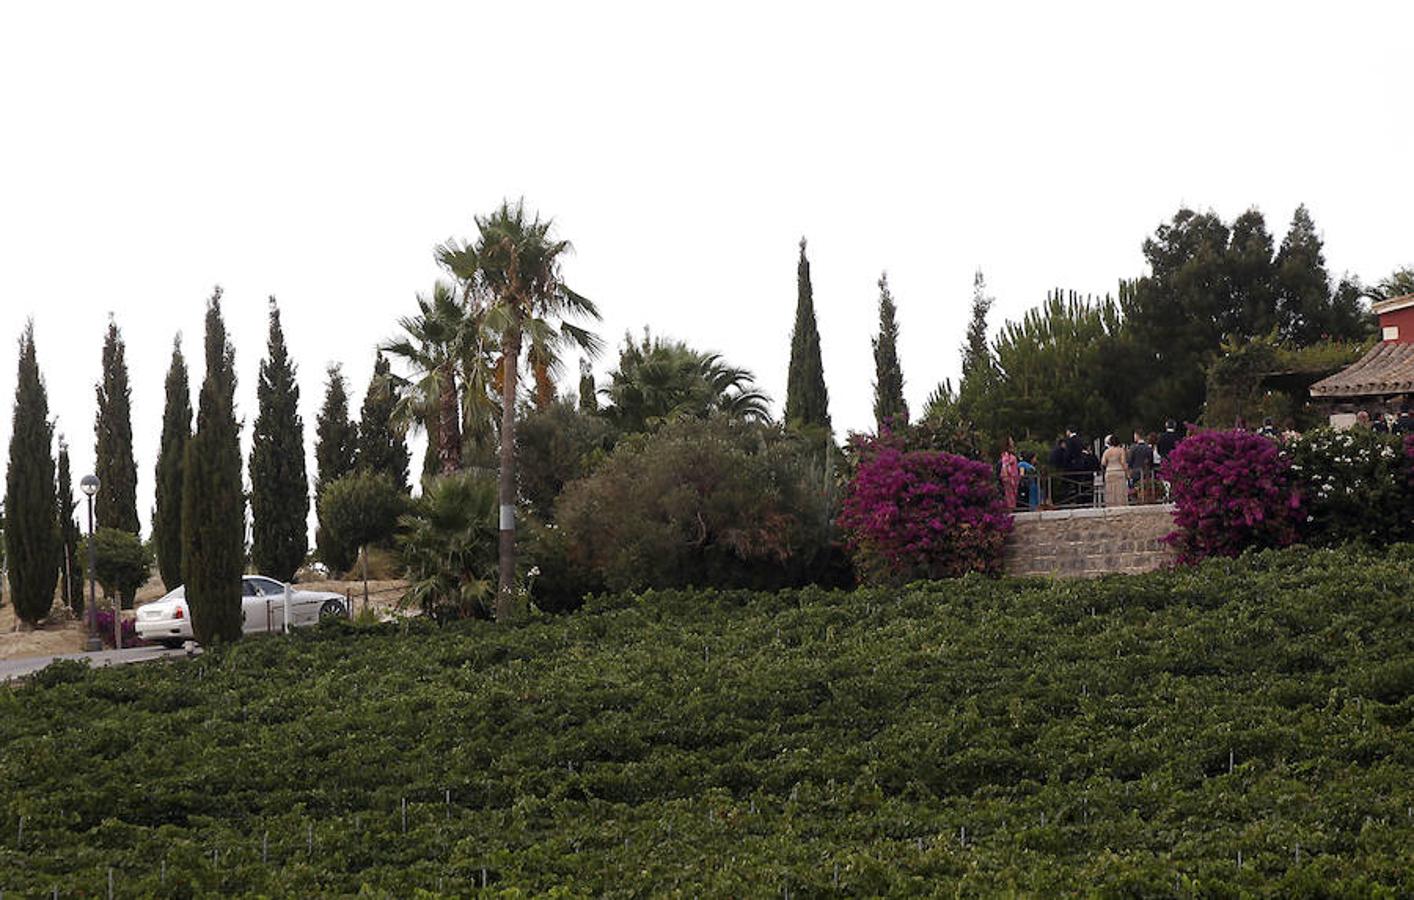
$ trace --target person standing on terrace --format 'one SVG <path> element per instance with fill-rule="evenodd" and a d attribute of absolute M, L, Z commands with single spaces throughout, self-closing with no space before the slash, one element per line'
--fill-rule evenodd
<path fill-rule="evenodd" d="M 1024 481 L 1023 485 L 1028 510 L 1033 512 L 1038 509 L 1040 501 L 1040 492 L 1039 473 L 1035 461 L 1035 453 L 1028 452 L 1023 455 L 1018 466 Z"/>
<path fill-rule="evenodd" d="M 1008 508 L 1013 510 L 1018 504 L 1018 490 L 1021 478 L 1021 473 L 1013 439 L 1008 437 L 1000 455 L 998 470 L 1003 489 L 1003 496 Z"/>
<path fill-rule="evenodd" d="M 1167 459 L 1179 442 L 1180 438 L 1175 421 L 1170 419 L 1165 422 L 1164 432 L 1158 437 L 1157 448 L 1161 459 Z"/>
<path fill-rule="evenodd" d="M 1106 439 L 1106 448 L 1100 460 L 1104 473 L 1105 505 L 1111 507 L 1128 506 L 1128 471 L 1126 450 L 1115 435 L 1111 434 Z"/>

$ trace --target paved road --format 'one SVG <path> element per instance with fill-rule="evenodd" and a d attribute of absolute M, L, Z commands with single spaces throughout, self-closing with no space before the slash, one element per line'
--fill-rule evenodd
<path fill-rule="evenodd" d="M 47 656 L 26 657 L 0 660 L 0 682 L 28 675 L 41 670 L 52 662 L 60 659 L 85 660 L 95 667 L 126 664 L 168 657 L 178 657 L 186 655 L 186 651 L 181 649 L 169 649 L 159 646 L 145 646 L 118 650 L 106 650 L 89 653 L 77 653 Z"/>

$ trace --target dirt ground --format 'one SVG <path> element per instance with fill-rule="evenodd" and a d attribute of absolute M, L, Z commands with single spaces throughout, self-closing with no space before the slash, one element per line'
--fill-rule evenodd
<path fill-rule="evenodd" d="M 66 608 L 56 604 L 50 618 L 34 629 L 16 619 L 7 589 L 4 605 L 0 607 L 0 659 L 81 652 L 84 644 L 84 623 L 74 618 Z M 407 586 L 403 581 L 369 581 L 368 605 L 376 613 L 385 613 L 395 608 Z M 352 595 L 355 614 L 364 610 L 363 582 L 359 581 L 300 582 L 297 587 L 303 590 L 330 591 Z M 154 578 L 137 593 L 136 602 L 138 606 L 159 598 L 166 593 L 159 579 Z M 128 611 L 126 615 L 130 617 L 135 613 Z M 100 595 L 99 604 L 104 604 Z"/>

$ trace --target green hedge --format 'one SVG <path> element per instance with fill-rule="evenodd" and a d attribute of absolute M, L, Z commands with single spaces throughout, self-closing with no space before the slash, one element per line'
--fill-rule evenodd
<path fill-rule="evenodd" d="M 13 895 L 104 893 L 110 865 L 119 895 L 237 893 L 286 895 L 455 893 L 481 882 L 507 894 L 774 896 L 965 894 L 1390 896 L 1414 894 L 1414 734 L 1413 546 L 1383 551 L 1290 549 L 1144 576 L 1073 582 L 977 578 L 858 592 L 659 592 L 594 600 L 581 613 L 517 626 L 324 626 L 285 637 L 256 637 L 195 659 L 99 671 L 58 663 L 15 690 L 0 689 L 0 888 Z"/>

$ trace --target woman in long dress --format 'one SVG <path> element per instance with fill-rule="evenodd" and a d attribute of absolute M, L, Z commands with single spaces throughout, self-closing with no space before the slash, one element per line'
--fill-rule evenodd
<path fill-rule="evenodd" d="M 1101 458 L 1104 476 L 1106 506 L 1128 506 L 1128 496 L 1127 453 L 1114 434 L 1106 437 L 1107 447 Z"/>
<path fill-rule="evenodd" d="M 1002 485 L 1004 501 L 1009 509 L 1016 507 L 1018 502 L 1018 490 L 1021 478 L 1021 471 L 1013 440 L 1008 438 L 999 459 L 999 474 Z"/>

